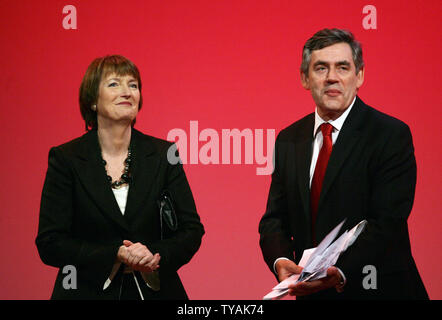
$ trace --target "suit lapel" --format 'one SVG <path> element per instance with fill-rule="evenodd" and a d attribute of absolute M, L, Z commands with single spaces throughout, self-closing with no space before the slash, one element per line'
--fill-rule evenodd
<path fill-rule="evenodd" d="M 132 181 L 129 188 L 125 214 L 127 221 L 132 221 L 133 217 L 137 216 L 137 212 L 141 210 L 140 208 L 150 192 L 154 183 L 160 162 L 160 157 L 154 155 L 156 150 L 154 144 L 148 139 L 152 138 L 143 135 L 133 128 L 132 133 L 132 139 L 131 141 L 133 153 L 133 164 L 131 169 Z"/>
<path fill-rule="evenodd" d="M 318 206 L 318 216 L 321 211 L 321 206 L 327 193 L 330 189 L 334 181 L 343 165 L 361 136 L 360 128 L 363 123 L 363 103 L 357 96 L 355 103 L 346 120 L 333 147 L 327 167 L 324 179 Z"/>
<path fill-rule="evenodd" d="M 296 139 L 295 146 L 295 159 L 297 178 L 302 201 L 304 209 L 304 213 L 306 216 L 308 222 L 310 218 L 310 189 L 309 184 L 310 174 L 309 176 L 312 153 L 313 134 L 314 124 L 314 113 L 306 119 L 305 127 L 300 130 L 300 136 L 294 138 Z"/>
<path fill-rule="evenodd" d="M 98 141 L 97 130 L 91 130 L 82 137 L 83 141 L 73 162 L 79 178 L 83 185 L 85 190 L 90 194 L 91 198 L 96 204 L 102 213 L 107 216 L 127 233 L 130 231 L 129 227 L 119 208 L 109 183 L 107 180 L 105 168 L 101 162 L 101 155 Z"/>

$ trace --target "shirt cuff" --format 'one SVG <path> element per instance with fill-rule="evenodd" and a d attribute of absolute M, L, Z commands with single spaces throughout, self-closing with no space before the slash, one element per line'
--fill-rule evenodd
<path fill-rule="evenodd" d="M 285 257 L 279 257 L 281 258 L 277 258 L 274 263 L 273 266 L 274 273 L 277 275 L 278 274 L 276 270 L 276 263 L 280 260 L 287 260 L 291 261 L 291 260 Z"/>
<path fill-rule="evenodd" d="M 342 278 L 342 281 L 335 287 L 337 292 L 343 292 L 344 289 L 343 289 L 347 281 L 345 276 L 341 269 L 337 268 L 337 269 L 340 274 Z"/>

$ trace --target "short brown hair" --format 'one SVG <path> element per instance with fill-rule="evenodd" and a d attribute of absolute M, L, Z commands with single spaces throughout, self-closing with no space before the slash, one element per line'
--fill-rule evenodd
<path fill-rule="evenodd" d="M 346 30 L 333 28 L 335 29 L 323 29 L 315 33 L 304 45 L 302 55 L 301 72 L 308 76 L 308 72 L 309 66 L 311 59 L 311 55 L 314 50 L 319 50 L 332 45 L 339 43 L 345 43 L 349 44 L 352 52 L 353 60 L 357 73 L 364 67 L 364 63 L 362 53 L 362 49 L 361 45 L 355 38 L 351 32 Z"/>
<path fill-rule="evenodd" d="M 96 129 L 98 125 L 97 120 L 97 113 L 91 109 L 91 106 L 97 103 L 99 94 L 99 86 L 102 79 L 106 76 L 113 73 L 119 76 L 132 75 L 138 82 L 138 87 L 140 92 L 139 109 L 141 111 L 142 103 L 142 96 L 141 92 L 142 86 L 139 70 L 130 60 L 120 55 L 107 55 L 107 56 L 94 59 L 86 71 L 80 86 L 79 97 L 80 110 L 83 120 L 84 118 L 86 131 L 92 129 Z M 135 124 L 136 119 L 133 119 L 132 126 Z"/>

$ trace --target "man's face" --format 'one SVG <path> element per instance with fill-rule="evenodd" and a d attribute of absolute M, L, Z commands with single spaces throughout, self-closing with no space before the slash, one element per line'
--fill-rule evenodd
<path fill-rule="evenodd" d="M 363 83 L 364 79 L 364 71 L 363 67 L 356 75 L 356 69 L 354 63 L 350 46 L 346 43 L 338 43 L 312 52 L 311 59 L 307 75 L 301 72 L 301 81 L 304 88 L 311 91 L 312 96 L 318 108 L 319 115 L 326 121 L 336 119 L 347 109 L 356 95 L 359 88 Z"/>

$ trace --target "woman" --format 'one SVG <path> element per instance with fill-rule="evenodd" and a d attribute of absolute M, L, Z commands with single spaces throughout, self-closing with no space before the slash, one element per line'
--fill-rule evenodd
<path fill-rule="evenodd" d="M 39 226 L 36 244 L 42 261 L 59 269 L 51 299 L 188 299 L 177 272 L 181 266 L 189 262 L 200 246 L 204 230 L 197 213 L 190 188 L 181 164 L 173 165 L 167 161 L 167 151 L 175 146 L 168 142 L 141 133 L 133 128 L 138 113 L 142 106 L 141 81 L 138 69 L 132 62 L 121 56 L 107 56 L 93 61 L 87 70 L 80 88 L 80 110 L 86 125 L 87 134 L 50 150 L 48 168 L 42 193 Z M 168 231 L 160 219 L 159 198 L 166 191 L 171 196 L 177 220 L 177 231 Z M 62 273 L 67 265 L 75 274 Z M 168 237 L 163 239 L 162 233 L 168 232 Z"/>

